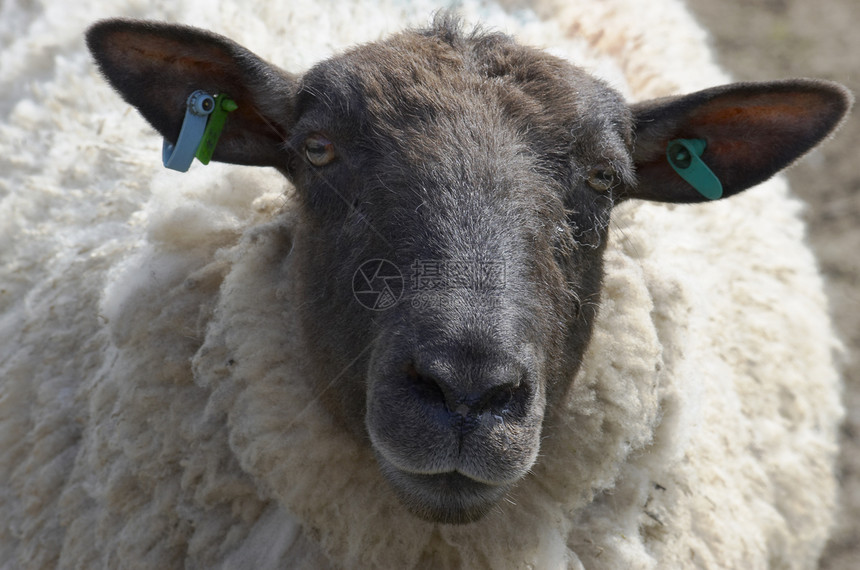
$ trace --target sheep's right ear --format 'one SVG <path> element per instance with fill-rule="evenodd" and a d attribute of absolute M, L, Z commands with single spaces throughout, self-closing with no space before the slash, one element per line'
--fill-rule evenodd
<path fill-rule="evenodd" d="M 696 141 L 705 147 L 700 161 L 692 160 L 697 166 L 706 165 L 701 189 L 713 180 L 707 170 L 722 184 L 722 197 L 728 197 L 766 180 L 804 154 L 828 136 L 840 123 L 852 105 L 852 95 L 843 87 L 835 83 L 813 80 L 796 79 L 783 81 L 731 84 L 686 95 L 644 102 L 633 106 L 636 127 L 634 153 L 638 182 L 624 197 L 667 202 L 700 202 L 720 194 L 699 191 L 682 177 L 677 169 L 667 159 L 667 148 L 676 148 L 678 139 Z M 680 168 L 687 174 L 687 164 L 687 160 Z"/>
<path fill-rule="evenodd" d="M 286 163 L 284 144 L 288 133 L 296 81 L 291 75 L 268 63 L 229 39 L 200 29 L 185 26 L 130 20 L 115 19 L 97 22 L 87 32 L 87 44 L 105 77 L 127 102 L 135 106 L 149 123 L 172 144 L 178 139 L 189 95 L 196 90 L 203 90 L 213 95 L 224 94 L 236 102 L 239 108 L 230 114 L 213 157 L 217 161 L 249 165 L 284 167 Z"/>

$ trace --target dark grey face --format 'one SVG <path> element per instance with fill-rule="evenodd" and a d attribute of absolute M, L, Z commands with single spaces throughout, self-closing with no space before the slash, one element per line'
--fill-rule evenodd
<path fill-rule="evenodd" d="M 700 202 L 706 199 L 671 168 L 665 151 L 677 139 L 695 139 L 706 148 L 701 157 L 720 181 L 726 198 L 770 177 L 827 136 L 845 115 L 853 99 L 841 85 L 809 80 L 735 84 L 627 107 L 613 90 L 563 61 L 499 35 L 465 35 L 443 14 L 429 30 L 403 33 L 383 43 L 370 44 L 322 63 L 300 78 L 273 66 L 226 38 L 191 27 L 127 20 L 105 20 L 88 30 L 87 42 L 107 80 L 170 142 L 178 140 L 188 96 L 197 90 L 227 95 L 236 102 L 214 154 L 216 161 L 276 167 L 296 184 L 302 218 L 292 243 L 299 297 L 284 300 L 298 307 L 315 374 L 308 378 L 335 419 L 373 449 L 387 478 L 414 514 L 435 522 L 468 522 L 483 516 L 535 464 L 542 432 L 580 364 L 596 314 L 610 210 L 619 200 L 634 198 L 677 203 Z"/>
<path fill-rule="evenodd" d="M 632 178 L 630 113 L 614 91 L 572 66 L 538 51 L 517 46 L 505 37 L 448 38 L 443 31 L 431 34 L 406 33 L 382 44 L 366 46 L 314 68 L 300 83 L 291 148 L 296 149 L 290 168 L 309 220 L 308 235 L 297 236 L 296 247 L 304 252 L 302 269 L 319 290 L 308 292 L 307 323 L 328 348 L 319 364 L 351 389 L 339 390 L 332 408 L 358 431 L 365 426 L 383 471 L 415 514 L 433 520 L 464 523 L 480 516 L 531 468 L 537 456 L 548 394 L 563 391 L 575 372 L 590 333 L 599 291 L 602 255 L 615 186 Z M 402 297 L 396 304 L 373 312 L 353 296 L 356 271 L 369 260 L 385 260 L 383 267 L 401 276 Z"/>

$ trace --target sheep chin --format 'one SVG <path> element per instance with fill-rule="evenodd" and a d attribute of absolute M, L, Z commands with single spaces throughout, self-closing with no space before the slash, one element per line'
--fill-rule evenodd
<path fill-rule="evenodd" d="M 395 490 L 396 495 L 410 512 L 417 517 L 428 522 L 444 524 L 466 524 L 475 522 L 481 519 L 491 510 L 510 488 L 512 484 L 494 484 L 478 481 L 457 471 L 434 474 L 411 473 L 397 468 L 377 452 L 377 459 L 383 474 Z"/>

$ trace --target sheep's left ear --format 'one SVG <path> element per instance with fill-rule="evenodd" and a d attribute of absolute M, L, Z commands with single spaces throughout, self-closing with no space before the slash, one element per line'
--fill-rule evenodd
<path fill-rule="evenodd" d="M 176 143 L 181 133 L 189 96 L 198 89 L 213 95 L 223 94 L 235 101 L 239 108 L 230 114 L 214 153 L 214 160 L 239 164 L 282 167 L 286 164 L 284 144 L 291 125 L 295 77 L 264 60 L 227 38 L 194 27 L 136 20 L 112 19 L 97 22 L 87 31 L 87 43 L 103 74 L 124 99 L 136 107 L 148 122 L 170 143 Z"/>
<path fill-rule="evenodd" d="M 700 158 L 721 182 L 724 198 L 738 193 L 767 179 L 790 164 L 824 139 L 837 127 L 851 106 L 853 99 L 849 91 L 837 83 L 799 79 L 774 82 L 732 84 L 705 90 L 684 96 L 653 100 L 634 105 L 635 135 L 634 159 L 637 171 L 638 186 L 626 190 L 623 197 L 675 203 L 701 202 L 707 199 L 679 175 L 667 159 L 667 146 L 676 139 L 703 139 L 706 147 Z"/>

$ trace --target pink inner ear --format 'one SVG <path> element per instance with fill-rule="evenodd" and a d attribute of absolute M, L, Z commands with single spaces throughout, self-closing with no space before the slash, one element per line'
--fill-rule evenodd
<path fill-rule="evenodd" d="M 834 106 L 827 92 L 793 91 L 769 93 L 742 93 L 719 97 L 703 105 L 688 116 L 682 134 L 686 137 L 704 138 L 709 144 L 702 159 L 716 174 L 731 194 L 761 182 L 787 166 L 819 141 L 834 125 Z M 648 164 L 640 167 L 640 172 L 656 175 L 658 180 L 667 178 L 658 159 L 651 169 Z"/>
<path fill-rule="evenodd" d="M 731 139 L 736 138 L 747 139 L 751 134 L 758 138 L 809 137 L 822 127 L 822 122 L 828 122 L 831 106 L 822 94 L 806 92 L 767 93 L 734 97 L 728 96 L 711 101 L 689 115 L 687 124 L 691 131 L 699 131 L 714 137 Z"/>

